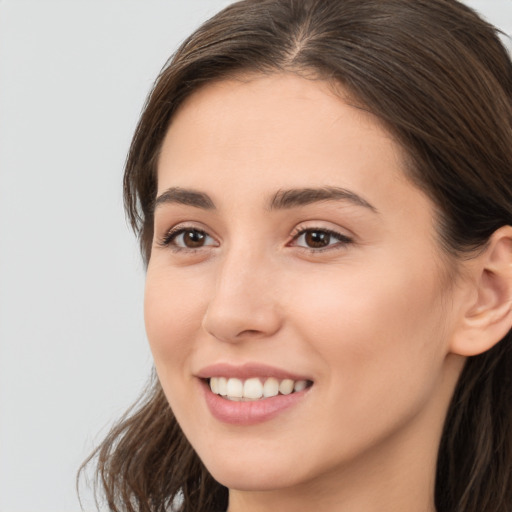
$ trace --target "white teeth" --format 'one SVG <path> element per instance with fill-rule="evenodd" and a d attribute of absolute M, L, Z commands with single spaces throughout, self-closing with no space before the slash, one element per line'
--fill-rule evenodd
<path fill-rule="evenodd" d="M 227 395 L 231 398 L 242 398 L 243 394 L 243 384 L 241 380 L 236 378 L 230 378 L 227 382 Z"/>
<path fill-rule="evenodd" d="M 284 379 L 279 385 L 279 392 L 284 395 L 288 395 L 289 394 L 293 391 L 294 385 L 294 381 L 290 379 Z"/>
<path fill-rule="evenodd" d="M 294 391 L 296 392 L 304 390 L 307 386 L 307 381 L 303 380 L 299 380 L 301 381 L 297 381 L 294 386 Z"/>
<path fill-rule="evenodd" d="M 210 387 L 213 393 L 223 396 L 234 401 L 248 401 L 277 396 L 278 394 L 287 395 L 293 392 L 298 392 L 303 390 L 308 387 L 308 381 L 304 380 L 294 381 L 290 379 L 284 379 L 280 381 L 272 377 L 265 379 L 262 385 L 263 379 L 255 377 L 243 381 L 237 378 L 213 377 L 209 379 Z"/>
<path fill-rule="evenodd" d="M 270 397 L 277 396 L 279 392 L 279 382 L 277 379 L 273 378 L 268 378 L 265 382 L 263 388 L 263 396 L 266 397 Z"/>
<path fill-rule="evenodd" d="M 243 386 L 243 395 L 245 398 L 256 399 L 260 399 L 263 395 L 263 386 L 259 378 L 253 378 L 246 380 Z"/>
<path fill-rule="evenodd" d="M 221 395 L 222 396 L 227 396 L 227 379 L 223 377 L 221 377 L 216 379 L 218 382 L 217 386 L 218 388 L 217 394 Z"/>

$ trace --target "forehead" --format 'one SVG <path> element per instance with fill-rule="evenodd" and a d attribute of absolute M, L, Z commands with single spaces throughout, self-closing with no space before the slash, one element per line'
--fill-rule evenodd
<path fill-rule="evenodd" d="M 159 191 L 166 185 L 167 178 L 193 180 L 199 176 L 220 179 L 224 177 L 232 182 L 241 180 L 246 172 L 271 184 L 286 176 L 299 182 L 316 181 L 335 176 L 338 181 L 349 168 L 363 180 L 375 180 L 376 175 L 382 175 L 384 170 L 392 172 L 394 180 L 404 178 L 402 150 L 374 115 L 356 106 L 339 86 L 336 91 L 326 81 L 307 79 L 291 74 L 276 74 L 268 76 L 251 76 L 221 81 L 204 86 L 189 97 L 174 116 L 163 143 L 159 161 Z M 297 187 L 309 183 L 296 183 Z"/>

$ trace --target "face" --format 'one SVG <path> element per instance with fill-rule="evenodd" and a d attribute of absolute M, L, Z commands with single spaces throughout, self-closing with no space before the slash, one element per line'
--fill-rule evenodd
<path fill-rule="evenodd" d="M 210 84 L 190 97 L 175 116 L 164 141 L 158 165 L 158 196 L 155 209 L 154 241 L 147 273 L 145 312 L 147 332 L 160 382 L 182 430 L 214 477 L 229 488 L 252 490 L 287 488 L 336 477 L 349 468 L 411 456 L 424 449 L 434 453 L 452 384 L 446 377 L 446 348 L 453 324 L 449 306 L 453 298 L 436 239 L 431 201 L 405 178 L 400 148 L 374 116 L 349 104 L 325 83 L 286 74 Z"/>

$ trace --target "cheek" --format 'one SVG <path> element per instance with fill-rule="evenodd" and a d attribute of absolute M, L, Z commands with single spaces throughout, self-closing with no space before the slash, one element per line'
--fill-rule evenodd
<path fill-rule="evenodd" d="M 196 349 L 197 334 L 201 327 L 202 317 L 200 299 L 196 285 L 194 281 L 166 268 L 150 264 L 147 271 L 144 302 L 144 313 L 146 332 L 154 362 L 155 369 L 170 406 L 177 417 L 181 419 L 186 418 L 191 403 L 190 393 L 193 388 L 189 362 Z"/>
<path fill-rule="evenodd" d="M 153 354 L 157 371 L 165 366 L 174 368 L 181 365 L 193 347 L 194 334 L 200 329 L 202 317 L 202 307 L 197 289 L 191 281 L 165 269 L 153 268 L 149 267 L 146 278 L 144 305 L 144 314 L 147 337 Z"/>
<path fill-rule="evenodd" d="M 351 457 L 408 424 L 434 404 L 443 367 L 444 352 L 441 345 L 443 337 L 442 312 L 439 306 L 440 292 L 419 273 L 404 280 L 398 273 L 384 275 L 366 270 L 365 275 L 351 272 L 334 279 L 317 281 L 295 295 L 296 320 L 301 322 L 297 328 L 314 351 L 312 356 L 319 364 L 321 378 L 318 389 L 326 406 L 324 416 L 315 420 L 325 431 L 320 437 L 351 440 L 339 448 L 345 457 Z M 334 463 L 341 452 L 327 451 L 326 458 Z M 314 441 L 316 450 L 325 454 L 325 448 L 319 439 Z"/>
<path fill-rule="evenodd" d="M 297 328 L 307 340 L 321 362 L 331 384 L 330 390 L 343 396 L 344 401 L 352 402 L 355 409 L 364 403 L 372 403 L 379 408 L 388 402 L 389 397 L 426 394 L 435 384 L 436 374 L 441 371 L 444 355 L 443 290 L 435 282 L 434 273 L 412 269 L 404 274 L 397 265 L 383 274 L 381 265 L 377 272 L 368 267 L 362 273 L 354 269 L 323 276 L 318 275 L 309 282 L 297 282 L 293 302 L 290 308 L 299 324 Z"/>

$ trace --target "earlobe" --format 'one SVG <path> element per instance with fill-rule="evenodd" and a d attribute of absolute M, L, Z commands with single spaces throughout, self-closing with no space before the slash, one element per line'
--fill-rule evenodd
<path fill-rule="evenodd" d="M 512 327 L 512 226 L 503 226 L 492 235 L 487 246 L 484 251 L 471 261 L 470 270 L 472 277 L 471 283 L 474 288 L 471 298 L 463 311 L 461 322 L 451 341 L 451 352 L 463 356 L 474 356 L 482 353 L 490 349 L 506 335 Z"/>

